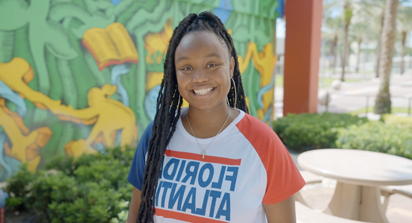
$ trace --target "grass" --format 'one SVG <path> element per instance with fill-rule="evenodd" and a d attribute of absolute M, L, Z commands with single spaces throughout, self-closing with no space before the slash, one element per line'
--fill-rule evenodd
<path fill-rule="evenodd" d="M 366 109 L 368 112 L 372 112 L 374 111 L 374 107 L 372 106 L 369 107 L 360 109 L 347 113 L 354 115 L 357 115 L 366 113 Z M 392 113 L 408 113 L 408 108 L 404 107 L 392 107 Z M 412 109 L 410 110 L 411 114 L 412 114 Z"/>
<path fill-rule="evenodd" d="M 330 86 L 333 81 L 335 80 L 339 80 L 339 78 L 321 77 L 319 77 L 319 86 L 324 85 L 321 87 L 326 87 Z M 284 85 L 284 80 L 283 75 L 276 75 L 275 82 L 275 87 L 283 87 Z M 357 79 L 351 78 L 353 79 L 348 78 L 344 80 L 346 81 L 344 82 L 359 82 L 363 80 L 361 79 Z"/>

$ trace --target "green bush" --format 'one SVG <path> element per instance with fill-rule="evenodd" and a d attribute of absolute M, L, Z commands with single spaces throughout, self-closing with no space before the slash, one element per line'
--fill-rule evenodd
<path fill-rule="evenodd" d="M 5 191 L 9 193 L 9 197 L 6 201 L 6 206 L 9 207 L 14 208 L 18 210 L 25 210 L 26 208 L 25 204 L 29 203 L 31 189 L 30 187 L 35 178 L 35 174 L 27 170 L 26 165 L 23 165 L 20 171 L 16 173 L 13 177 L 9 179 L 6 186 Z"/>
<path fill-rule="evenodd" d="M 352 126 L 346 129 L 339 130 L 339 136 L 336 142 L 338 148 L 366 150 L 387 153 L 400 156 L 407 158 L 412 159 L 412 132 L 394 125 L 389 125 L 382 122 L 372 122 L 357 126 Z"/>
<path fill-rule="evenodd" d="M 6 207 L 21 210 L 32 210 L 37 216 L 39 222 L 115 222 L 124 221 L 126 216 L 124 213 L 128 211 L 128 203 L 131 199 L 133 188 L 126 180 L 133 157 L 134 153 L 134 149 L 128 148 L 123 152 L 120 147 L 113 149 L 107 149 L 103 154 L 83 155 L 77 159 L 69 158 L 57 158 L 47 165 L 45 170 L 36 172 L 36 174 L 28 172 L 24 166 L 15 176 L 8 180 L 8 185 L 6 190 L 11 196 L 7 200 Z"/>
<path fill-rule="evenodd" d="M 412 117 L 404 117 L 391 114 L 384 114 L 386 115 L 382 115 L 381 118 L 387 125 L 395 126 L 396 127 L 403 128 L 409 131 L 412 131 Z"/>
<path fill-rule="evenodd" d="M 290 114 L 286 117 L 280 118 L 273 122 L 273 128 L 282 141 L 288 148 L 296 150 L 308 149 L 331 148 L 336 146 L 335 144 L 338 132 L 337 133 L 338 128 L 343 128 L 352 125 L 358 125 L 368 122 L 367 118 L 360 118 L 356 116 L 345 114 L 326 113 L 320 114 L 314 113 L 316 114 L 298 114 L 300 115 Z"/>

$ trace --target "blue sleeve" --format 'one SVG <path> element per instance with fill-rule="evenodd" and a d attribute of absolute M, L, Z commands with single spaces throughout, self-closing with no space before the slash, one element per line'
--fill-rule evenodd
<path fill-rule="evenodd" d="M 153 123 L 152 121 L 147 127 L 140 140 L 137 147 L 132 163 L 127 180 L 130 183 L 135 187 L 140 190 L 142 189 L 146 159 L 146 154 L 148 150 L 149 146 L 150 138 L 151 140 Z"/>

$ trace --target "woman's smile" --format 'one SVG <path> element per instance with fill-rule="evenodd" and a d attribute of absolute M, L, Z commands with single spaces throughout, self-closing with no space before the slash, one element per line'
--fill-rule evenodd
<path fill-rule="evenodd" d="M 209 88 L 197 89 L 193 89 L 192 92 L 197 96 L 205 96 L 210 94 L 208 93 L 210 93 L 216 89 L 214 86 L 213 88 Z"/>

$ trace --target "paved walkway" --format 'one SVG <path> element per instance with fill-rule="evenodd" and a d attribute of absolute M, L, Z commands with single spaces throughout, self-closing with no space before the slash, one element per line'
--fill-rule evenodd
<path fill-rule="evenodd" d="M 301 192 L 302 195 L 307 202 L 312 208 L 322 210 L 326 208 L 333 195 L 336 183 L 336 181 L 329 179 L 325 179 L 321 184 L 308 185 L 303 188 Z M 412 199 L 398 194 L 393 194 L 390 198 L 386 215 L 390 223 L 412 223 Z"/>
<path fill-rule="evenodd" d="M 330 86 L 322 88 L 319 88 L 319 91 L 328 91 L 331 95 L 331 100 L 328 109 L 329 112 L 342 113 L 350 112 L 370 106 L 374 106 L 375 98 L 379 88 L 380 80 L 371 76 L 365 80 L 367 81 L 355 82 L 343 82 L 340 90 L 333 90 Z M 392 107 L 401 107 L 408 108 L 412 95 L 412 70 L 409 70 L 408 72 L 402 75 L 396 74 L 391 77 L 390 84 Z M 283 117 L 283 87 L 275 87 L 275 117 Z M 358 74 L 348 74 L 346 78 L 363 78 Z M 326 107 L 318 104 L 318 112 L 325 112 Z M 332 76 L 336 78 L 340 76 Z"/>

